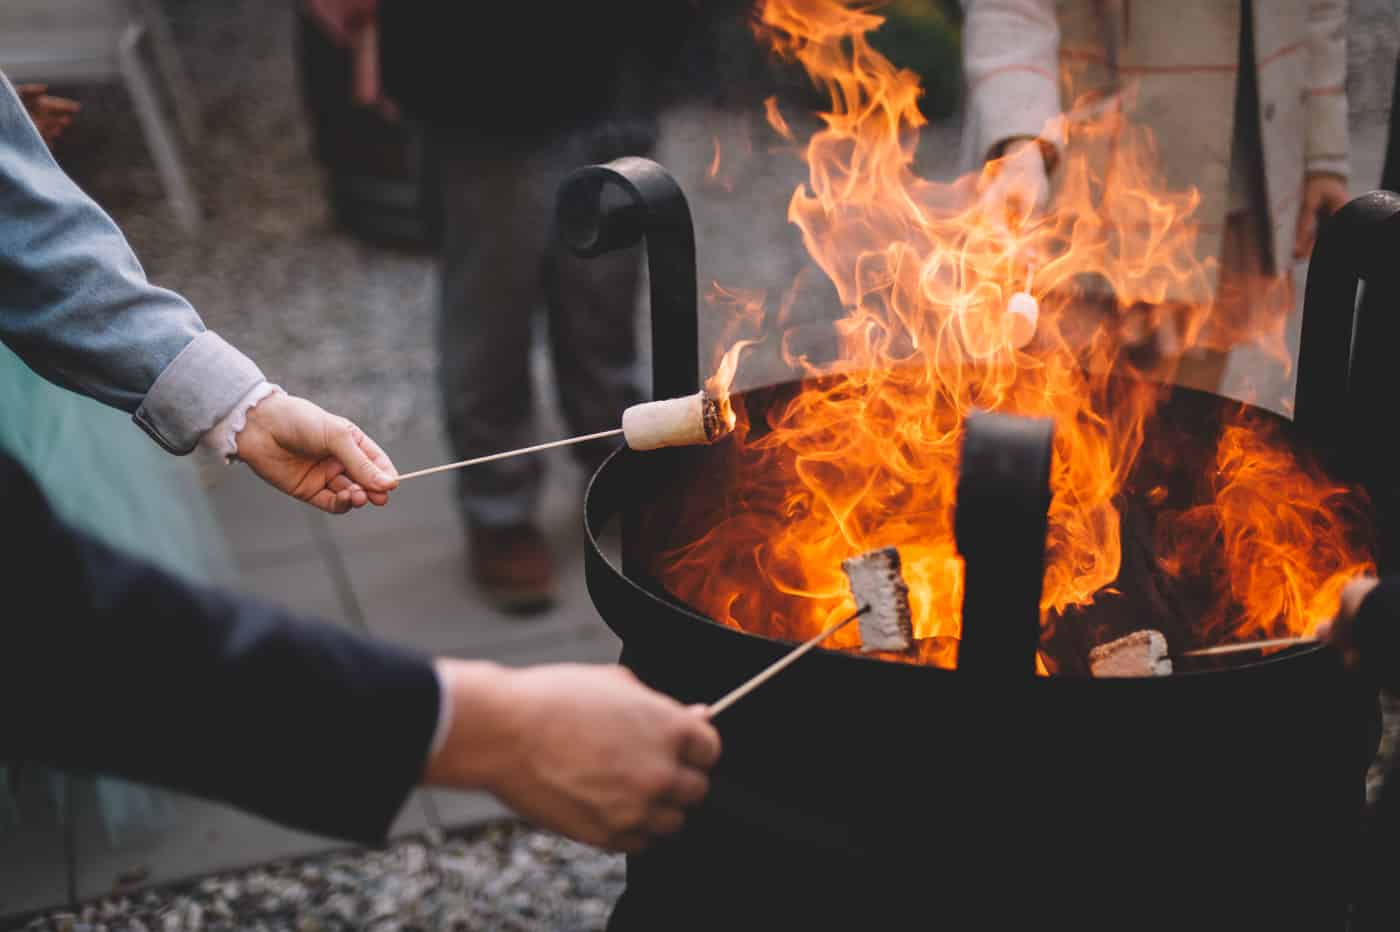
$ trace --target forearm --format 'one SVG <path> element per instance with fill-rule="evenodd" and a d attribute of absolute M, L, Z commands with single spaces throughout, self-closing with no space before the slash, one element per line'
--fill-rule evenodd
<path fill-rule="evenodd" d="M 1319 0 L 1308 4 L 1304 100 L 1306 126 L 1305 171 L 1309 174 L 1330 174 L 1346 178 L 1349 172 L 1349 131 L 1346 86 L 1347 59 L 1346 40 L 1346 0 Z"/>
<path fill-rule="evenodd" d="M 975 151 L 984 155 L 1009 138 L 1042 136 L 1046 123 L 1062 111 L 1058 83 L 1059 30 L 1053 0 L 977 0 L 969 4 L 964 31 L 964 64 L 969 106 L 977 134 Z"/>
<path fill-rule="evenodd" d="M 7 220 L 0 231 L 0 338 L 34 369 L 49 380 L 128 412 L 165 448 L 184 454 L 263 376 L 251 361 L 205 328 L 198 314 L 181 296 L 148 282 L 138 260 L 111 218 L 69 178 L 54 161 L 9 82 L 0 77 L 0 210 Z"/>
<path fill-rule="evenodd" d="M 438 714 L 439 690 L 428 660 L 317 621 L 295 618 L 275 607 L 182 582 L 58 523 L 26 474 L 0 456 L 0 506 L 9 556 L 0 567 L 5 582 L 4 651 L 0 653 L 0 755 L 116 774 L 218 799 L 295 827 L 367 843 L 380 842 L 421 773 Z"/>

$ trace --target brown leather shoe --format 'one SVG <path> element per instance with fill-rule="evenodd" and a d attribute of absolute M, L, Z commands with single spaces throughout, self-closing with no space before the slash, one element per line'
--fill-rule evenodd
<path fill-rule="evenodd" d="M 539 529 L 529 523 L 502 527 L 468 526 L 469 572 L 492 603 L 500 610 L 518 614 L 533 614 L 552 607 L 556 597 L 554 561 L 548 542 Z"/>

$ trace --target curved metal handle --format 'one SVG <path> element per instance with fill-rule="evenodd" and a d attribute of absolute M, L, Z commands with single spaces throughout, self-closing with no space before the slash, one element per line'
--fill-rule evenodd
<path fill-rule="evenodd" d="M 1373 393 L 1388 372 L 1394 347 L 1382 334 L 1396 332 L 1396 323 L 1382 319 L 1374 310 L 1359 316 L 1356 311 L 1357 285 L 1364 279 L 1395 280 L 1400 268 L 1400 194 L 1379 189 L 1353 199 L 1322 224 L 1310 262 L 1306 281 L 1294 405 L 1294 421 L 1309 442 L 1334 466 L 1349 474 L 1355 471 L 1353 433 L 1358 423 L 1358 396 L 1374 402 Z M 1354 390 L 1366 386 L 1365 394 Z"/>
<path fill-rule="evenodd" d="M 629 156 L 606 163 L 579 167 L 564 179 L 557 194 L 557 219 L 560 235 L 577 256 L 589 258 L 634 245 L 645 237 L 650 291 L 653 368 L 653 398 L 688 396 L 700 389 L 696 262 L 693 223 L 686 199 L 677 181 L 658 163 L 642 157 Z"/>
<path fill-rule="evenodd" d="M 957 669 L 985 676 L 1033 677 L 1040 636 L 1040 602 L 1043 583 L 1053 445 L 1053 420 L 974 411 L 965 420 L 954 522 L 955 541 L 965 563 L 962 626 Z"/>

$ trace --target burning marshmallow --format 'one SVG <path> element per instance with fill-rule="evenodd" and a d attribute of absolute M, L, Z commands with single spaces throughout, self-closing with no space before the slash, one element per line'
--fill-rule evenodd
<path fill-rule="evenodd" d="M 1011 296 L 1006 308 L 1008 340 L 1013 348 L 1020 349 L 1030 343 L 1036 333 L 1039 312 L 1037 299 L 1026 291 L 1018 291 Z"/>
<path fill-rule="evenodd" d="M 638 404 L 628 408 L 623 412 L 622 425 L 625 441 L 630 448 L 637 450 L 650 450 L 665 447 L 707 444 L 717 441 L 732 430 L 734 417 L 726 404 L 702 391 L 693 395 Z"/>
<path fill-rule="evenodd" d="M 1152 629 L 1144 629 L 1093 648 L 1088 655 L 1093 677 L 1146 677 L 1170 675 L 1173 671 L 1166 640 L 1160 631 Z"/>
<path fill-rule="evenodd" d="M 860 617 L 860 628 L 863 651 L 905 651 L 913 646 L 913 632 L 907 585 L 902 577 L 900 557 L 897 548 L 888 547 L 845 559 L 842 564 L 857 606 L 866 610 Z"/>

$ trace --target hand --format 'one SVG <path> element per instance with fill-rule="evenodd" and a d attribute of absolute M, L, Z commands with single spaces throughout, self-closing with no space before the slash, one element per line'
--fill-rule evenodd
<path fill-rule="evenodd" d="M 1319 219 L 1329 216 L 1345 204 L 1348 198 L 1345 178 L 1338 175 L 1318 173 L 1307 175 L 1304 180 L 1295 238 L 1294 256 L 1297 261 L 1309 258 L 1315 244 Z"/>
<path fill-rule="evenodd" d="M 1342 654 L 1345 666 L 1354 672 L 1359 668 L 1360 660 L 1355 641 L 1355 619 L 1365 598 L 1378 583 L 1378 578 L 1366 576 L 1354 579 L 1347 583 L 1341 594 L 1338 614 L 1331 620 L 1320 625 L 1316 632 L 1318 638 L 1335 646 Z"/>
<path fill-rule="evenodd" d="M 567 664 L 508 669 L 485 663 L 441 659 L 437 668 L 448 688 L 453 711 L 448 737 L 425 769 L 425 784 L 489 791 L 523 817 L 588 845 L 628 852 L 640 850 L 656 838 L 679 830 L 688 809 L 708 793 L 708 772 L 720 754 L 720 739 L 699 706 L 688 708 L 645 686 L 620 666 Z"/>
<path fill-rule="evenodd" d="M 397 470 L 378 445 L 347 419 L 332 415 L 307 400 L 278 393 L 266 397 L 249 411 L 245 428 L 236 435 L 237 455 L 260 477 L 286 494 L 336 515 L 372 502 L 379 506 L 388 502 L 388 492 L 397 487 Z"/>
<path fill-rule="evenodd" d="M 305 0 L 305 9 L 338 46 L 349 49 L 352 57 L 352 98 L 358 104 L 376 109 L 387 119 L 397 119 L 398 113 L 396 105 L 383 95 L 380 76 L 378 6 L 378 0 Z"/>
<path fill-rule="evenodd" d="M 1049 201 L 1050 185 L 1044 154 L 1038 140 L 1019 138 L 1008 143 L 1001 156 L 988 162 L 979 181 L 979 200 L 994 223 L 1013 229 L 1026 225 L 1044 210 Z"/>
<path fill-rule="evenodd" d="M 71 123 L 74 116 L 80 111 L 81 107 L 77 102 L 70 99 L 47 95 L 47 84 L 19 84 L 16 89 L 26 110 L 47 145 L 51 146 Z"/>

